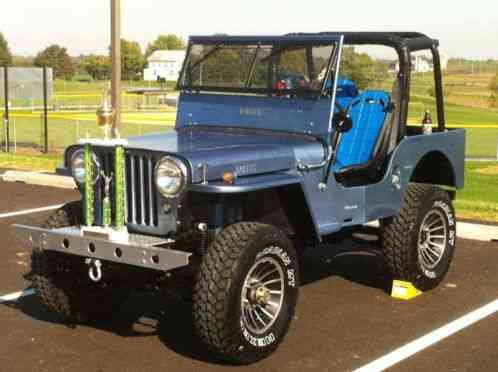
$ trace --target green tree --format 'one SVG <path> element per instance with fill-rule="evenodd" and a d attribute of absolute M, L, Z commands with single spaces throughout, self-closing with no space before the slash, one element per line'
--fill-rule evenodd
<path fill-rule="evenodd" d="M 122 79 L 127 80 L 135 80 L 139 79 L 145 65 L 145 60 L 138 42 L 130 41 L 122 39 L 121 42 L 121 59 L 122 75 Z"/>
<path fill-rule="evenodd" d="M 33 65 L 33 58 L 31 57 L 17 56 L 13 56 L 12 59 L 12 65 L 18 67 L 32 67 Z"/>
<path fill-rule="evenodd" d="M 71 58 L 67 52 L 67 49 L 58 45 L 52 45 L 37 54 L 33 62 L 34 65 L 38 67 L 43 67 L 45 66 L 53 68 L 55 78 L 67 79 L 65 80 L 71 79 L 75 72 L 75 70 Z"/>
<path fill-rule="evenodd" d="M 79 64 L 79 70 L 88 73 L 94 80 L 106 80 L 110 78 L 111 72 L 111 64 L 109 56 L 90 54 L 92 55 L 83 56 Z"/>
<path fill-rule="evenodd" d="M 12 63 L 12 55 L 7 41 L 2 33 L 0 33 L 0 66 L 11 65 Z"/>
<path fill-rule="evenodd" d="M 359 89 L 365 89 L 378 80 L 379 73 L 385 74 L 384 72 L 379 70 L 380 65 L 367 54 L 365 53 L 357 53 L 353 47 L 347 47 L 343 49 L 341 65 L 341 75 L 350 79 L 356 83 Z M 387 74 L 387 66 L 385 68 Z"/>
<path fill-rule="evenodd" d="M 167 34 L 158 36 L 154 42 L 148 44 L 145 55 L 146 58 L 150 57 L 155 51 L 160 50 L 182 50 L 186 49 L 186 45 L 183 39 L 174 34 Z"/>

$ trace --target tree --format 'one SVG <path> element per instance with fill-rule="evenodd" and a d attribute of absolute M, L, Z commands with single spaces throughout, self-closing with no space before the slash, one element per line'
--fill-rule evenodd
<path fill-rule="evenodd" d="M 87 56 L 82 57 L 80 61 L 79 66 L 80 71 L 83 71 L 90 75 L 94 80 L 106 80 L 110 78 L 111 72 L 111 62 L 109 56 L 97 55 L 92 54 Z"/>
<path fill-rule="evenodd" d="M 15 54 L 12 58 L 12 65 L 18 67 L 32 67 L 33 65 L 33 58 L 31 57 L 19 56 L 15 56 Z"/>
<path fill-rule="evenodd" d="M 75 71 L 71 58 L 67 53 L 67 49 L 58 45 L 52 45 L 37 54 L 33 62 L 35 66 L 40 67 L 44 67 L 44 66 L 53 68 L 55 77 L 64 79 L 68 80 L 73 76 Z"/>
<path fill-rule="evenodd" d="M 145 65 L 145 60 L 142 54 L 140 46 L 138 42 L 130 41 L 122 39 L 121 42 L 121 53 L 122 75 L 122 79 L 127 80 L 135 80 L 139 79 L 142 72 Z"/>
<path fill-rule="evenodd" d="M 186 45 L 183 39 L 173 34 L 167 34 L 165 35 L 160 35 L 153 43 L 149 43 L 146 50 L 145 57 L 147 58 L 151 56 L 155 51 L 160 50 L 182 50 L 186 49 Z"/>
<path fill-rule="evenodd" d="M 366 53 L 357 53 L 353 47 L 347 47 L 343 49 L 341 65 L 341 75 L 350 79 L 355 82 L 359 89 L 364 89 L 368 87 L 377 80 L 377 74 L 384 74 L 384 71 L 379 71 L 379 67 L 376 62 Z M 387 67 L 384 68 L 387 72 Z"/>
<path fill-rule="evenodd" d="M 12 55 L 7 41 L 2 33 L 0 33 L 0 66 L 11 65 L 12 63 Z"/>

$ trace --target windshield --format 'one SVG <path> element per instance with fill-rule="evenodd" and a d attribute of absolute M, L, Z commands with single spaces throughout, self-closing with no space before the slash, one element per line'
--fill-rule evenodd
<path fill-rule="evenodd" d="M 179 84 L 179 89 L 193 91 L 206 91 L 282 95 L 311 95 L 318 96 L 324 94 L 325 84 L 330 74 L 330 65 L 337 47 L 336 43 L 318 45 L 308 44 L 301 45 L 269 44 L 265 45 L 195 44 L 191 45 Z"/>

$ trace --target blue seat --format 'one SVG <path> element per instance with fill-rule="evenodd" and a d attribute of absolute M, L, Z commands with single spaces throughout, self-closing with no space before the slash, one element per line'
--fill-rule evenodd
<path fill-rule="evenodd" d="M 350 80 L 345 79 L 341 79 L 337 81 L 336 100 L 336 104 L 341 108 L 345 110 L 348 109 L 349 105 L 352 103 L 355 98 L 359 96 L 359 91 L 355 84 Z M 338 109 L 336 106 L 336 113 Z"/>
<path fill-rule="evenodd" d="M 333 168 L 334 172 L 338 172 L 344 168 L 365 163 L 373 159 L 373 153 L 387 115 L 386 109 L 390 102 L 390 97 L 388 93 L 383 91 L 367 90 L 355 98 L 345 97 L 338 97 L 337 101 L 341 107 L 345 108 L 352 99 L 352 105 L 349 112 L 353 121 L 353 126 L 350 131 L 342 135 L 341 141 L 339 145 L 336 161 Z"/>
<path fill-rule="evenodd" d="M 353 98 L 358 96 L 359 92 L 357 87 L 353 81 L 346 79 L 339 79 L 337 83 L 336 97 L 344 98 L 345 97 L 349 97 Z"/>

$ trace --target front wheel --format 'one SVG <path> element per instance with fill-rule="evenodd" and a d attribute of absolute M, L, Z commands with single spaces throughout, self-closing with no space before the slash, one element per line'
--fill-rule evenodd
<path fill-rule="evenodd" d="M 419 289 L 424 291 L 434 288 L 443 280 L 449 269 L 454 254 L 456 239 L 456 223 L 453 205 L 450 197 L 447 192 L 436 186 L 411 183 L 408 187 L 405 196 L 404 204 L 400 212 L 396 217 L 383 221 L 381 234 L 382 248 L 386 262 L 395 279 L 410 281 Z"/>
<path fill-rule="evenodd" d="M 84 262 L 84 258 L 51 251 L 47 251 L 36 248 L 32 251 L 31 262 L 31 272 L 25 276 L 31 282 L 36 294 L 44 305 L 61 319 L 68 322 L 78 322 L 107 320 L 111 318 L 129 296 L 129 289 L 118 285 L 110 278 L 94 284 L 88 277 L 88 268 Z M 49 217 L 42 227 L 50 229 L 79 225 L 81 213 L 81 202 L 74 202 L 64 206 Z"/>
<path fill-rule="evenodd" d="M 265 358 L 273 352 L 283 340 L 293 317 L 297 300 L 299 283 L 298 264 L 295 250 L 291 242 L 284 233 L 275 227 L 257 223 L 238 223 L 228 227 L 218 235 L 208 249 L 202 260 L 195 283 L 193 301 L 193 314 L 196 331 L 212 350 L 221 357 L 237 364 L 249 364 Z"/>

